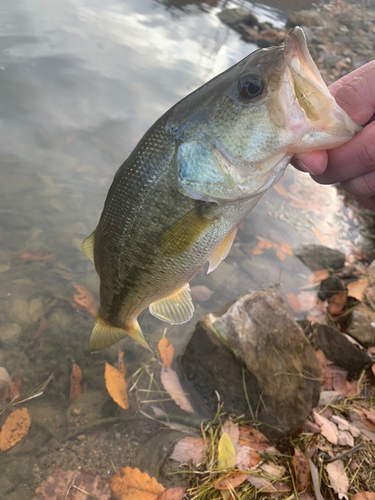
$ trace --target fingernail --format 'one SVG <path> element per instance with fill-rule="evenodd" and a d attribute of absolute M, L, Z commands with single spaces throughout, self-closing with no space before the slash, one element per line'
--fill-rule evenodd
<path fill-rule="evenodd" d="M 300 160 L 297 160 L 296 162 L 299 168 L 304 171 L 312 175 L 315 175 L 314 172 L 313 172 L 307 168 L 305 164 Z"/>

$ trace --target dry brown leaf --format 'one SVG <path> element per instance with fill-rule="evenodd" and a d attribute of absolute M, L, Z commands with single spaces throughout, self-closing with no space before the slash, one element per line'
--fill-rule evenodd
<path fill-rule="evenodd" d="M 72 371 L 70 377 L 70 384 L 69 405 L 70 403 L 71 405 L 75 398 L 81 394 L 82 394 L 81 379 L 82 381 L 82 373 L 81 369 L 78 365 L 74 363 L 72 369 Z"/>
<path fill-rule="evenodd" d="M 289 291 L 286 295 L 287 300 L 291 308 L 296 312 L 300 312 L 301 308 L 301 305 L 299 300 L 297 296 L 290 292 Z"/>
<path fill-rule="evenodd" d="M 107 363 L 105 365 L 105 381 L 108 392 L 112 398 L 121 408 L 125 409 L 129 408 L 128 396 L 127 392 L 126 383 L 123 374 L 119 370 L 112 366 Z"/>
<path fill-rule="evenodd" d="M 156 500 L 159 495 L 163 493 L 165 489 L 155 478 L 151 478 L 148 474 L 142 472 L 137 468 L 124 467 L 109 479 L 109 484 L 112 491 L 113 495 L 116 500 Z"/>
<path fill-rule="evenodd" d="M 0 450 L 5 451 L 9 449 L 19 442 L 28 433 L 31 423 L 30 415 L 26 408 L 22 408 L 14 411 L 10 413 L 2 427 L 0 433 Z"/>
<path fill-rule="evenodd" d="M 172 455 L 169 457 L 181 463 L 189 463 L 190 461 L 195 465 L 199 464 L 203 459 L 203 454 L 205 446 L 202 438 L 200 437 L 188 436 L 177 442 L 175 446 Z"/>
<path fill-rule="evenodd" d="M 354 438 L 352 434 L 348 431 L 344 431 L 338 430 L 338 437 L 337 444 L 341 446 L 347 446 L 354 447 Z"/>
<path fill-rule="evenodd" d="M 337 316 L 343 313 L 343 310 L 346 303 L 346 292 L 339 292 L 331 297 L 328 301 L 328 305 L 327 309 L 328 313 L 332 316 Z"/>
<path fill-rule="evenodd" d="M 286 257 L 286 255 L 280 248 L 276 248 L 276 253 L 275 251 L 277 258 L 278 256 L 279 260 L 284 261 Z"/>
<path fill-rule="evenodd" d="M 236 455 L 236 466 L 240 469 L 245 469 L 254 467 L 260 463 L 261 459 L 259 455 L 255 450 L 251 450 L 249 446 L 244 446 L 238 445 L 235 447 Z"/>
<path fill-rule="evenodd" d="M 324 499 L 320 491 L 320 475 L 318 470 L 314 463 L 313 463 L 311 459 L 308 459 L 309 464 L 310 466 L 311 476 L 313 484 L 314 489 L 315 497 L 316 500 L 324 500 Z"/>
<path fill-rule="evenodd" d="M 191 404 L 183 390 L 180 383 L 178 376 L 176 372 L 170 368 L 163 366 L 161 371 L 160 378 L 164 388 L 169 394 L 176 404 L 182 409 L 187 412 L 194 413 L 194 410 Z"/>
<path fill-rule="evenodd" d="M 120 349 L 119 348 L 118 356 L 117 367 L 122 376 L 125 378 L 126 373 L 126 369 L 124 363 L 123 356 L 124 358 L 124 352 Z"/>
<path fill-rule="evenodd" d="M 337 493 L 340 500 L 344 498 L 344 499 L 348 500 L 347 493 L 349 486 L 349 481 L 345 469 L 344 462 L 341 460 L 337 460 L 333 462 L 326 465 L 326 469 L 329 477 L 331 487 L 332 487 L 335 493 Z"/>
<path fill-rule="evenodd" d="M 53 253 L 48 253 L 42 250 L 34 250 L 36 251 L 32 251 L 24 252 L 18 256 L 21 260 L 32 262 L 35 261 L 44 261 L 52 258 L 56 255 Z"/>
<path fill-rule="evenodd" d="M 296 447 L 294 451 L 293 462 L 293 466 L 295 474 L 295 482 L 296 488 L 298 492 L 302 492 L 308 490 L 311 482 L 311 476 L 309 463 L 307 458 L 304 453 L 299 450 Z"/>
<path fill-rule="evenodd" d="M 239 426 L 240 435 L 239 440 L 239 444 L 244 446 L 248 446 L 253 449 L 258 450 L 264 450 L 270 447 L 272 445 L 267 438 L 261 432 L 256 429 L 246 426 Z"/>
<path fill-rule="evenodd" d="M 166 337 L 162 337 L 158 343 L 158 347 L 161 359 L 164 365 L 168 368 L 170 368 L 172 364 L 174 353 L 174 348 L 172 344 Z"/>
<path fill-rule="evenodd" d="M 326 418 L 316 412 L 313 411 L 313 415 L 315 422 L 319 425 L 321 429 L 321 433 L 327 440 L 333 444 L 337 444 L 338 438 L 338 431 L 337 426 Z"/>
<path fill-rule="evenodd" d="M 327 269 L 323 269 L 321 270 L 317 270 L 312 272 L 309 277 L 308 279 L 309 283 L 314 284 L 314 285 L 318 284 L 329 277 L 329 273 Z"/>
<path fill-rule="evenodd" d="M 230 438 L 234 447 L 237 445 L 239 437 L 239 428 L 238 424 L 232 421 L 231 417 L 229 417 L 225 422 L 222 427 L 222 432 L 226 432 Z"/>
<path fill-rule="evenodd" d="M 91 500 L 96 499 L 105 500 L 109 500 L 111 496 L 111 492 L 107 482 L 101 487 L 98 486 L 103 480 L 98 476 L 93 476 L 82 471 L 75 470 L 71 471 L 66 471 L 61 469 L 57 469 L 36 489 L 36 495 L 32 500 Z"/>
<path fill-rule="evenodd" d="M 284 475 L 285 471 L 285 467 L 281 466 L 276 466 L 271 463 L 265 463 L 260 466 L 261 470 L 265 471 L 268 475 L 272 476 L 275 478 L 280 478 Z"/>
<path fill-rule="evenodd" d="M 348 292 L 348 296 L 353 297 L 360 301 L 363 301 L 365 291 L 369 283 L 369 279 L 367 278 L 363 278 L 357 281 L 353 282 L 352 282 L 347 285 Z"/>
<path fill-rule="evenodd" d="M 268 249 L 272 248 L 272 244 L 270 240 L 260 238 L 257 244 L 251 251 L 254 254 L 261 254 L 263 253 L 263 249 Z"/>
<path fill-rule="evenodd" d="M 289 244 L 282 240 L 279 241 L 281 250 L 285 253 L 291 256 L 293 256 L 294 255 L 292 249 Z"/>
<path fill-rule="evenodd" d="M 177 487 L 173 488 L 170 488 L 166 490 L 158 496 L 156 500 L 182 500 L 185 495 L 186 487 Z"/>
<path fill-rule="evenodd" d="M 86 310 L 94 317 L 96 316 L 97 310 L 96 304 L 92 294 L 83 286 L 78 284 L 72 286 L 78 291 L 78 294 L 73 294 L 73 298 L 75 302 Z"/>
<path fill-rule="evenodd" d="M 362 493 L 358 493 L 351 498 L 351 500 L 375 500 L 375 493 L 373 492 L 360 492 Z"/>
<path fill-rule="evenodd" d="M 278 183 L 273 186 L 273 187 L 276 191 L 279 194 L 285 198 L 288 198 L 288 194 L 287 192 L 281 183 Z"/>
<path fill-rule="evenodd" d="M 266 479 L 261 477 L 249 475 L 248 481 L 261 493 L 267 493 L 270 497 L 275 498 L 286 494 L 292 491 L 292 486 L 288 484 L 284 484 L 279 481 L 272 483 Z"/>
<path fill-rule="evenodd" d="M 198 286 L 194 286 L 191 288 L 191 292 L 192 300 L 202 302 L 207 301 L 210 299 L 214 292 L 207 287 L 203 285 L 196 285 Z"/>
<path fill-rule="evenodd" d="M 364 409 L 366 408 L 362 408 L 362 411 L 368 420 L 370 420 L 375 426 L 375 410 L 372 409 L 368 410 Z"/>
<path fill-rule="evenodd" d="M 11 380 L 9 383 L 9 387 L 10 391 L 9 396 L 11 401 L 20 400 L 21 398 L 21 394 L 20 389 L 22 385 L 22 379 L 19 379 L 13 382 Z"/>
<path fill-rule="evenodd" d="M 236 472 L 232 472 L 226 476 L 215 483 L 214 483 L 213 487 L 218 490 L 227 490 L 232 489 L 238 486 L 244 482 L 249 476 L 249 474 L 248 473 Z"/>

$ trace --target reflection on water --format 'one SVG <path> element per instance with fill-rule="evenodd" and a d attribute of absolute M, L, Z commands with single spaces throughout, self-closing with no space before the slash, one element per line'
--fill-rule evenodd
<path fill-rule="evenodd" d="M 146 439 L 147 422 L 136 423 L 140 428 L 115 427 L 78 443 L 63 440 L 76 424 L 68 408 L 69 376 L 73 360 L 81 366 L 87 391 L 100 400 L 87 418 L 106 415 L 112 417 L 117 411 L 106 399 L 103 378 L 103 361 L 115 362 L 117 345 L 94 357 L 88 354 L 87 345 L 93 317 L 71 307 L 75 284 L 85 286 L 98 300 L 98 280 L 91 263 L 81 253 L 80 244 L 97 223 L 112 176 L 146 130 L 165 110 L 192 90 L 254 50 L 220 22 L 216 14 L 222 7 L 251 6 L 250 2 L 200 1 L 109 1 L 104 4 L 90 0 L 47 3 L 41 0 L 2 1 L 0 23 L 0 176 L 0 298 L 0 366 L 5 366 L 13 380 L 22 379 L 22 395 L 27 396 L 54 374 L 54 379 L 43 396 L 28 403 L 33 425 L 27 438 L 11 450 L 0 455 L 0 470 L 7 470 L 7 475 L 0 475 L 0 490 L 9 498 L 29 498 L 32 491 L 56 465 L 67 468 L 82 467 L 105 476 L 110 475 L 110 460 L 118 468 L 128 464 L 140 442 Z M 213 274 L 199 273 L 191 284 L 207 286 L 214 293 L 206 300 L 197 301 L 195 317 L 185 326 L 168 328 L 168 335 L 178 351 L 186 342 L 196 320 L 246 290 L 278 284 L 283 292 L 298 292 L 309 271 L 286 249 L 302 242 L 318 242 L 344 249 L 357 236 L 334 189 L 316 185 L 305 175 L 290 171 L 276 189 L 271 189 L 243 225 L 230 255 Z M 148 356 L 129 339 L 122 342 L 128 373 L 134 373 Z M 139 321 L 155 346 L 165 325 L 145 312 Z M 254 11 L 265 19 L 276 19 L 282 24 L 281 3 L 269 1 L 266 7 L 254 2 Z M 271 241 L 271 247 L 258 252 L 253 250 L 262 237 Z M 126 445 L 119 447 L 117 434 L 126 437 Z M 25 260 L 24 253 L 35 256 Z"/>

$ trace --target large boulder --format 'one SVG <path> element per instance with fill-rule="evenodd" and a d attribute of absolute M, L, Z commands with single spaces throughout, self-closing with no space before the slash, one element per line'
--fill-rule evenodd
<path fill-rule="evenodd" d="M 181 359 L 182 365 L 188 377 L 207 405 L 214 409 L 217 402 L 217 392 L 224 403 L 224 410 L 238 415 L 243 414 L 261 423 L 261 429 L 269 438 L 281 438 L 292 434 L 300 427 L 319 400 L 320 384 L 320 367 L 313 350 L 300 327 L 287 309 L 279 292 L 273 289 L 268 289 L 263 291 L 251 292 L 228 304 L 218 313 L 208 315 L 199 323 Z"/>

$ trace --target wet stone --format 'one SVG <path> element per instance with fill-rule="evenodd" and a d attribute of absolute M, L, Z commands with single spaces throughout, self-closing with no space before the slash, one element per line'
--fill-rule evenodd
<path fill-rule="evenodd" d="M 343 292 L 345 289 L 344 285 L 341 279 L 337 276 L 330 276 L 330 277 L 322 281 L 319 287 L 318 296 L 319 299 L 324 302 L 326 300 L 330 299 L 334 295 L 338 293 Z"/>
<path fill-rule="evenodd" d="M 332 361 L 336 365 L 346 370 L 350 373 L 359 372 L 372 363 L 371 358 L 363 351 L 353 344 L 339 331 L 327 325 L 318 325 L 314 331 L 314 345 L 316 350 L 321 349 L 328 360 Z"/>
<path fill-rule="evenodd" d="M 353 307 L 352 311 L 346 331 L 346 333 L 353 337 L 356 340 L 365 347 L 367 348 L 375 345 L 375 312 L 364 304 L 360 303 Z"/>
<path fill-rule="evenodd" d="M 247 404 L 243 386 L 244 375 L 247 395 L 255 418 L 262 423 L 261 429 L 269 438 L 279 438 L 290 435 L 300 427 L 318 401 L 320 385 L 320 368 L 313 350 L 302 331 L 286 307 L 279 292 L 272 288 L 258 292 L 251 292 L 228 304 L 219 312 L 206 316 L 197 326 L 181 360 L 186 375 L 207 405 L 214 411 L 217 403 L 216 390 L 224 403 L 225 411 L 251 418 L 251 413 Z"/>
<path fill-rule="evenodd" d="M 241 23 L 245 24 L 249 26 L 254 26 L 258 25 L 258 20 L 256 16 L 250 12 L 244 9 L 240 8 L 234 8 L 232 9 L 226 9 L 218 13 L 218 17 L 223 23 L 233 27 L 237 26 Z"/>
<path fill-rule="evenodd" d="M 295 251 L 295 255 L 309 268 L 313 271 L 323 269 L 339 269 L 343 267 L 345 263 L 345 254 L 337 250 L 326 247 L 322 245 L 308 244 L 310 245 L 302 245 Z"/>

